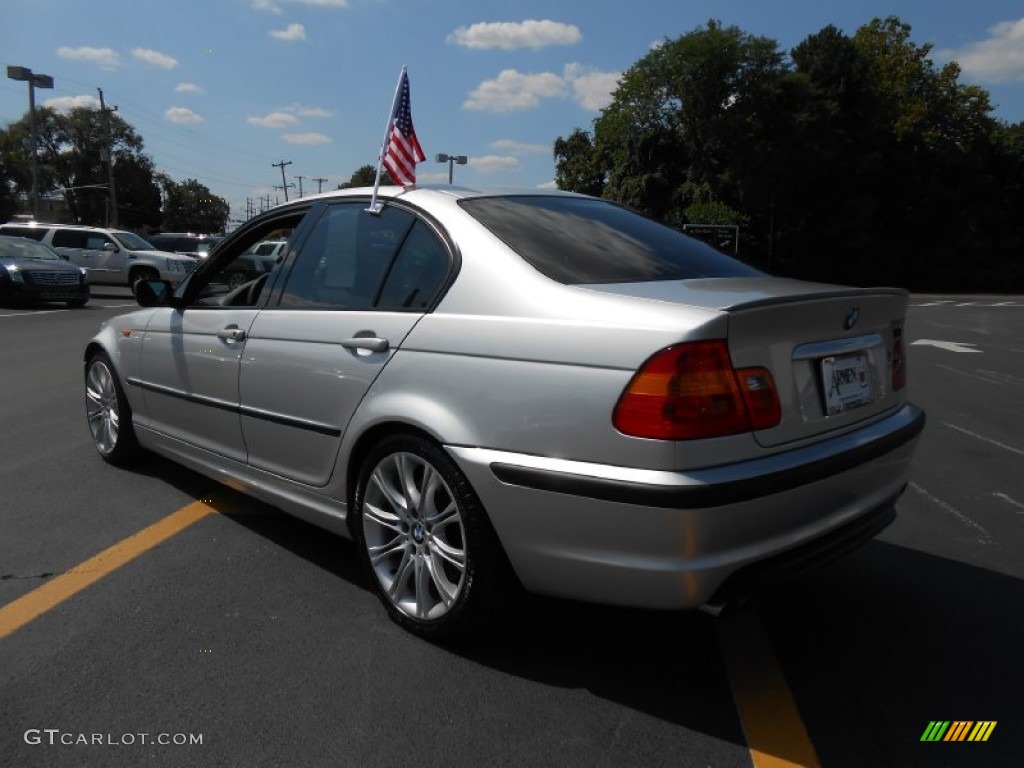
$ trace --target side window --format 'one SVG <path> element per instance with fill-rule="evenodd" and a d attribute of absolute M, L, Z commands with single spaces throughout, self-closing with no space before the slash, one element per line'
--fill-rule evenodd
<path fill-rule="evenodd" d="M 88 232 L 80 230 L 69 230 L 59 229 L 54 232 L 51 245 L 54 247 L 79 248 L 88 248 L 87 241 L 89 236 Z"/>
<path fill-rule="evenodd" d="M 332 205 L 322 215 L 296 259 L 280 301 L 280 306 L 286 308 L 326 308 L 360 310 L 372 308 L 395 254 L 415 221 L 413 214 L 393 206 L 385 207 L 378 215 L 365 211 L 365 201 Z"/>
<path fill-rule="evenodd" d="M 32 239 L 40 242 L 47 232 L 46 228 L 30 227 L 10 227 L 4 226 L 0 234 L 14 236 Z"/>
<path fill-rule="evenodd" d="M 425 223 L 417 221 L 401 248 L 386 281 L 378 303 L 379 309 L 427 308 L 448 274 L 449 262 L 447 249 Z"/>
<path fill-rule="evenodd" d="M 278 266 L 276 259 L 258 257 L 255 250 L 265 239 L 284 244 L 305 216 L 304 210 L 280 217 L 250 231 L 226 250 L 219 251 L 215 259 L 201 266 L 192 281 L 187 294 L 190 306 L 201 307 L 241 307 L 256 306 L 269 289 L 267 285 Z"/>
<path fill-rule="evenodd" d="M 113 241 L 101 235 L 89 235 L 86 240 L 86 244 L 84 247 L 91 250 L 102 250 L 105 243 Z"/>

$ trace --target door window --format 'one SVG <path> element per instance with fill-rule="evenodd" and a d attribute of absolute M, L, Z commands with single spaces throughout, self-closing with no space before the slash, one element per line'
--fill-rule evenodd
<path fill-rule="evenodd" d="M 448 273 L 450 261 L 447 249 L 429 227 L 409 211 L 390 205 L 375 215 L 367 211 L 363 201 L 330 206 L 317 223 L 296 259 L 279 303 L 284 308 L 321 308 L 355 310 L 379 309 L 394 310 L 428 308 Z"/>
<path fill-rule="evenodd" d="M 257 251 L 261 244 L 268 240 L 278 243 L 286 243 L 307 212 L 303 210 L 277 218 L 247 232 L 246 236 L 219 251 L 214 261 L 203 265 L 193 279 L 188 291 L 189 305 L 200 307 L 237 307 L 256 306 L 267 293 L 267 286 L 278 268 L 287 249 L 283 247 L 278 257 L 260 256 Z"/>

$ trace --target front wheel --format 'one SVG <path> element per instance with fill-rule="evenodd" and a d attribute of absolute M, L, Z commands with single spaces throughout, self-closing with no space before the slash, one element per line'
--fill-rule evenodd
<path fill-rule="evenodd" d="M 108 356 L 99 351 L 88 360 L 85 372 L 85 393 L 87 420 L 94 446 L 105 461 L 118 466 L 125 466 L 136 460 L 141 452 L 133 429 L 131 411 L 129 404 Z"/>
<path fill-rule="evenodd" d="M 140 282 L 144 280 L 159 279 L 159 273 L 153 268 L 135 268 L 130 274 L 129 279 L 130 286 L 133 296 L 138 296 L 138 287 Z"/>
<path fill-rule="evenodd" d="M 363 464 L 356 489 L 353 530 L 360 556 L 388 613 L 402 627 L 427 638 L 438 639 L 468 634 L 490 622 L 508 608 L 512 577 L 498 539 L 469 483 L 448 455 L 433 443 L 411 434 L 387 437 L 372 450 Z"/>

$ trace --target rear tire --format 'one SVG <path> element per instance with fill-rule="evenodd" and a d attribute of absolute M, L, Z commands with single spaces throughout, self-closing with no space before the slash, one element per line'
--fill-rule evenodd
<path fill-rule="evenodd" d="M 109 357 L 104 352 L 97 352 L 89 359 L 85 369 L 85 387 L 87 420 L 94 445 L 104 460 L 116 466 L 127 466 L 138 460 L 142 452 L 133 429 L 131 409 Z"/>
<path fill-rule="evenodd" d="M 396 624 L 432 641 L 472 635 L 509 610 L 515 594 L 514 578 L 499 541 L 474 490 L 450 457 L 437 445 L 415 435 L 390 435 L 375 446 L 363 462 L 356 489 L 352 528 L 360 558 L 381 601 Z"/>

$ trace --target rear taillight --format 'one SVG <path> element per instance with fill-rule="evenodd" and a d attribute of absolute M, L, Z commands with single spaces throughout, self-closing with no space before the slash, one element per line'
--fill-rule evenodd
<path fill-rule="evenodd" d="M 773 379 L 769 371 L 763 368 L 733 369 L 726 340 L 686 343 L 662 350 L 647 361 L 634 376 L 620 398 L 613 415 L 613 426 L 627 435 L 649 438 L 680 440 L 721 436 L 775 426 L 781 419 L 779 402 Z"/>
<path fill-rule="evenodd" d="M 902 330 L 902 326 L 897 325 L 893 327 L 893 339 L 891 351 L 891 385 L 894 392 L 904 388 L 906 384 L 906 357 Z"/>

